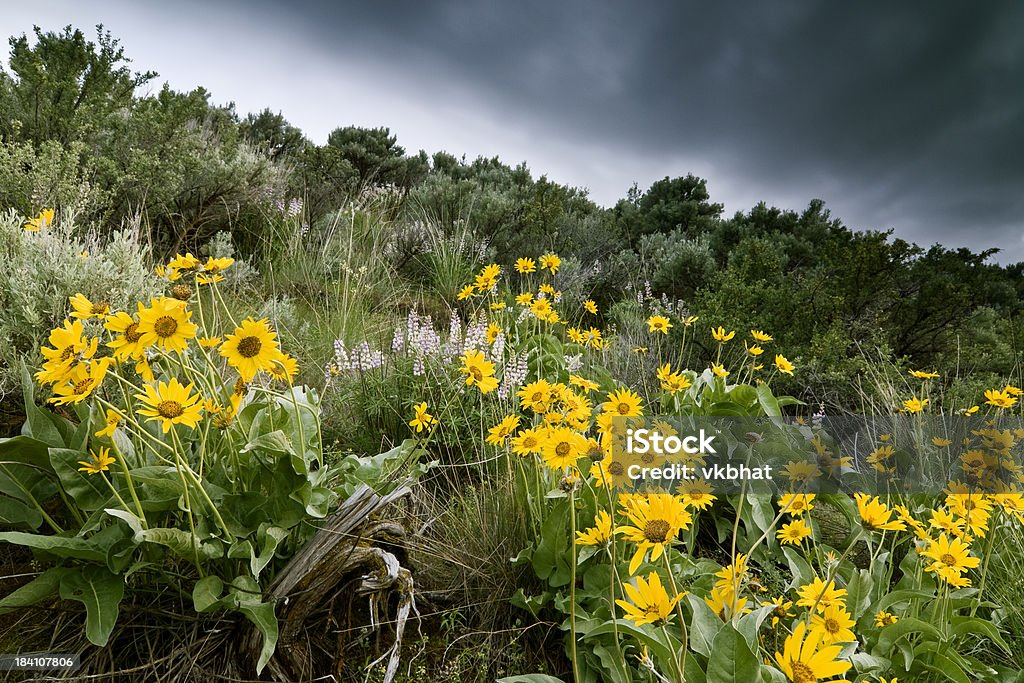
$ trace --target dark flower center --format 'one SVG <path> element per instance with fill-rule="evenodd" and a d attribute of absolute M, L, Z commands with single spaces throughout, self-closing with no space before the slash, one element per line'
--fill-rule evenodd
<path fill-rule="evenodd" d="M 240 355 L 246 358 L 252 358 L 258 355 L 262 347 L 262 343 L 256 336 L 248 336 L 243 338 L 238 342 L 237 349 Z"/>

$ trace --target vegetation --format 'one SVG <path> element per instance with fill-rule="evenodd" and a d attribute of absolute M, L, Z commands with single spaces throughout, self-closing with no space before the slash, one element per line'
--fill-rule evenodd
<path fill-rule="evenodd" d="M 541 683 L 556 681 L 1018 681 L 1023 674 L 1022 499 L 1019 349 L 1023 264 L 999 266 L 985 253 L 912 245 L 886 232 L 851 231 L 815 199 L 800 212 L 759 205 L 728 218 L 699 177 L 665 178 L 607 208 L 520 165 L 404 150 L 389 130 L 339 126 L 321 146 L 271 110 L 243 116 L 201 90 L 140 92 L 157 74 L 134 72 L 116 39 L 99 27 L 94 41 L 71 27 L 11 39 L 10 70 L 0 74 L 0 400 L 7 438 L 0 440 L 0 650 L 80 652 L 83 677 L 142 681 L 172 669 L 172 680 L 463 680 Z M 649 422 L 670 430 L 727 416 L 743 426 L 728 438 L 731 453 L 768 453 L 783 475 L 774 489 L 724 490 L 708 480 L 643 490 L 624 477 L 623 429 Z M 855 452 L 825 415 L 887 418 Z M 950 462 L 958 474 L 930 488 L 907 486 L 919 456 Z"/>

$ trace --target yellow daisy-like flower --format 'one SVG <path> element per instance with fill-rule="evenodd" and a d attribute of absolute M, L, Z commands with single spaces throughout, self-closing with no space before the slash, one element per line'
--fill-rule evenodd
<path fill-rule="evenodd" d="M 269 372 L 273 367 L 273 361 L 278 360 L 281 353 L 276 340 L 276 334 L 270 327 L 267 319 L 255 321 L 250 318 L 243 321 L 240 326 L 236 327 L 233 334 L 226 336 L 225 340 L 218 350 L 219 355 L 227 359 L 228 364 L 237 370 L 244 381 L 248 382 L 261 370 Z"/>
<path fill-rule="evenodd" d="M 40 371 L 35 374 L 35 378 L 43 385 L 65 382 L 70 379 L 72 372 L 83 362 L 93 357 L 98 349 L 98 338 L 83 338 L 84 330 L 82 322 L 66 319 L 61 327 L 54 328 L 50 333 L 48 339 L 51 347 L 41 347 L 40 352 L 45 359 Z"/>
<path fill-rule="evenodd" d="M 486 394 L 498 387 L 499 382 L 494 376 L 495 367 L 493 362 L 487 361 L 482 351 L 467 350 L 463 356 L 463 366 L 461 370 L 466 376 L 466 386 L 478 386 L 482 394 Z"/>
<path fill-rule="evenodd" d="M 536 271 L 536 263 L 532 258 L 520 257 L 515 262 L 514 266 L 517 272 L 521 274 L 529 274 Z"/>
<path fill-rule="evenodd" d="M 105 345 L 113 350 L 113 356 L 120 361 L 125 361 L 130 359 L 138 361 L 145 357 L 146 346 L 143 333 L 139 330 L 139 323 L 130 314 L 119 311 L 108 317 L 104 325 L 107 329 L 118 334 L 114 339 Z M 139 310 L 143 310 L 143 306 L 139 304 Z"/>
<path fill-rule="evenodd" d="M 797 591 L 799 598 L 797 602 L 798 606 L 821 611 L 830 606 L 841 604 L 847 593 L 847 589 L 837 589 L 834 581 L 830 580 L 827 584 L 817 576 L 811 583 L 801 586 Z"/>
<path fill-rule="evenodd" d="M 117 412 L 110 409 L 106 409 L 105 414 L 105 424 L 104 428 L 96 432 L 95 431 L 95 436 L 100 438 L 104 437 L 108 437 L 112 438 L 114 432 L 122 420 L 122 416 Z"/>
<path fill-rule="evenodd" d="M 610 413 L 616 416 L 627 417 L 635 417 L 643 415 L 643 410 L 642 399 L 638 394 L 627 388 L 623 387 L 616 391 L 609 394 L 607 401 L 602 404 L 602 408 L 606 413 Z"/>
<path fill-rule="evenodd" d="M 541 269 L 550 271 L 554 275 L 559 268 L 562 262 L 560 258 L 553 253 L 548 252 L 541 256 L 539 260 Z"/>
<path fill-rule="evenodd" d="M 267 370 L 268 375 L 273 379 L 291 384 L 298 372 L 298 361 L 293 356 L 280 352 L 271 359 L 270 367 Z"/>
<path fill-rule="evenodd" d="M 68 383 L 54 387 L 54 396 L 48 399 L 48 402 L 57 405 L 77 404 L 93 393 L 103 380 L 111 362 L 111 358 L 100 358 L 91 361 L 87 364 L 78 364 L 68 373 Z"/>
<path fill-rule="evenodd" d="M 774 608 L 771 613 L 771 624 L 772 628 L 776 628 L 782 619 L 793 616 L 790 610 L 794 607 L 792 601 L 785 600 L 785 596 L 779 596 L 771 602 L 762 602 L 761 606 L 766 607 L 770 606 Z"/>
<path fill-rule="evenodd" d="M 884 610 L 874 614 L 874 623 L 876 627 L 881 628 L 897 623 L 899 620 L 897 616 Z"/>
<path fill-rule="evenodd" d="M 201 266 L 201 261 L 189 252 L 185 255 L 176 254 L 174 258 L 166 265 L 168 269 L 181 273 L 186 273 L 197 269 Z"/>
<path fill-rule="evenodd" d="M 639 625 L 650 623 L 655 624 L 668 621 L 677 602 L 683 597 L 682 592 L 671 599 L 661 582 L 659 575 L 655 572 L 651 572 L 646 581 L 641 577 L 636 577 L 636 587 L 629 583 L 624 583 L 624 589 L 631 602 L 616 599 L 616 604 L 623 608 L 625 612 L 625 618 Z"/>
<path fill-rule="evenodd" d="M 811 529 L 802 518 L 798 518 L 793 521 L 781 527 L 777 532 L 777 537 L 781 544 L 799 545 L 803 540 L 811 535 Z"/>
<path fill-rule="evenodd" d="M 598 314 L 598 308 L 595 302 L 591 299 L 588 299 L 583 302 L 583 307 L 588 313 L 593 314 Z"/>
<path fill-rule="evenodd" d="M 929 402 L 929 399 L 918 399 L 916 396 L 903 402 L 904 409 L 911 414 L 917 414 L 922 412 Z"/>
<path fill-rule="evenodd" d="M 487 328 L 485 333 L 486 341 L 489 345 L 494 343 L 503 332 L 501 326 L 496 323 L 490 323 Z"/>
<path fill-rule="evenodd" d="M 492 445 L 502 445 L 506 439 L 513 434 L 520 424 L 520 417 L 515 415 L 509 415 L 502 419 L 500 423 L 489 429 L 485 442 Z"/>
<path fill-rule="evenodd" d="M 570 375 L 569 380 L 570 385 L 578 387 L 587 392 L 593 391 L 599 389 L 599 384 L 595 382 L 576 375 Z"/>
<path fill-rule="evenodd" d="M 731 373 L 725 369 L 724 365 L 719 363 L 712 363 L 710 368 L 712 372 L 716 377 L 723 378 L 727 377 Z"/>
<path fill-rule="evenodd" d="M 794 368 L 793 364 L 781 354 L 777 354 L 775 357 L 774 364 L 778 371 L 785 374 L 792 375 Z"/>
<path fill-rule="evenodd" d="M 81 293 L 78 293 L 68 299 L 73 309 L 70 317 L 83 320 L 93 318 L 102 318 L 110 312 L 110 306 L 108 302 L 104 301 L 93 303 Z"/>
<path fill-rule="evenodd" d="M 510 444 L 513 453 L 524 456 L 540 453 L 543 441 L 541 433 L 537 428 L 530 428 L 522 431 L 511 439 Z"/>
<path fill-rule="evenodd" d="M 683 479 L 676 488 L 676 491 L 681 498 L 684 505 L 699 511 L 710 508 L 716 499 L 712 492 L 712 487 L 707 481 L 700 479 Z"/>
<path fill-rule="evenodd" d="M 436 423 L 436 418 L 428 412 L 428 404 L 424 401 L 414 406 L 415 417 L 407 424 L 415 429 L 417 433 L 421 432 Z"/>
<path fill-rule="evenodd" d="M 148 421 L 160 420 L 164 434 L 175 424 L 182 424 L 194 428 L 201 419 L 203 399 L 200 393 L 192 394 L 194 385 L 183 386 L 175 377 L 168 382 L 160 382 L 155 386 L 146 383 L 143 388 L 144 393 L 135 395 L 146 407 L 135 411 L 139 414 L 148 417 Z"/>
<path fill-rule="evenodd" d="M 104 471 L 108 471 L 110 465 L 117 460 L 109 455 L 109 448 L 104 447 L 100 449 L 98 453 L 94 451 L 90 451 L 91 458 L 86 461 L 79 461 L 78 464 L 83 465 L 77 470 L 86 472 L 90 475 L 96 474 Z"/>
<path fill-rule="evenodd" d="M 457 295 L 457 300 L 465 300 L 473 296 L 476 290 L 474 285 L 470 284 L 462 288 Z"/>
<path fill-rule="evenodd" d="M 745 341 L 745 348 L 748 354 L 755 357 L 762 355 L 764 352 L 764 348 L 756 344 L 752 345 L 747 345 Z"/>
<path fill-rule="evenodd" d="M 534 300 L 534 295 L 530 292 L 524 292 L 516 296 L 515 301 L 517 305 L 524 306 L 531 306 Z"/>
<path fill-rule="evenodd" d="M 1012 396 L 1007 392 L 996 389 L 984 391 L 986 400 L 986 404 L 999 408 L 1009 408 L 1014 406 L 1018 399 Z"/>
<path fill-rule="evenodd" d="M 212 337 L 201 337 L 197 338 L 197 341 L 201 347 L 209 349 L 217 346 L 222 343 L 223 339 L 217 335 Z"/>
<path fill-rule="evenodd" d="M 217 258 L 209 257 L 205 264 L 202 265 L 203 272 L 208 273 L 218 273 L 224 271 L 234 263 L 234 258 L 226 257 Z"/>
<path fill-rule="evenodd" d="M 606 545 L 613 539 L 615 532 L 611 517 L 606 511 L 602 510 L 597 512 L 594 522 L 594 526 L 583 531 L 577 531 L 577 535 L 576 544 L 589 546 Z"/>
<path fill-rule="evenodd" d="M 792 516 L 800 516 L 814 509 L 813 502 L 815 498 L 815 494 L 785 494 L 779 498 L 778 504 L 780 511 Z"/>
<path fill-rule="evenodd" d="M 545 464 L 552 469 L 561 470 L 575 465 L 577 461 L 587 450 L 587 440 L 583 435 L 567 427 L 562 426 L 550 429 L 542 440 L 540 452 Z"/>
<path fill-rule="evenodd" d="M 146 347 L 156 345 L 163 350 L 181 353 L 186 349 L 188 340 L 195 337 L 198 327 L 190 321 L 192 312 L 187 310 L 183 302 L 170 298 L 153 299 L 149 308 L 140 308 L 138 312 L 139 321 L 137 330 L 143 335 L 138 342 Z"/>
<path fill-rule="evenodd" d="M 28 220 L 24 225 L 24 230 L 31 232 L 38 232 L 52 224 L 54 219 L 54 209 L 42 209 L 37 216 Z"/>
<path fill-rule="evenodd" d="M 750 333 L 752 338 L 756 341 L 760 343 L 765 343 L 773 341 L 773 337 L 765 332 L 761 330 L 751 330 Z"/>
<path fill-rule="evenodd" d="M 649 332 L 656 333 L 667 334 L 668 332 L 673 326 L 666 316 L 652 315 L 646 321 L 649 328 Z"/>
<path fill-rule="evenodd" d="M 939 373 L 934 372 L 930 372 L 915 370 L 908 370 L 909 374 L 914 377 L 920 379 L 932 379 L 940 377 Z"/>
<path fill-rule="evenodd" d="M 774 658 L 778 666 L 792 683 L 823 683 L 827 681 L 839 680 L 852 666 L 850 662 L 836 660 L 843 648 L 839 645 L 826 645 L 822 640 L 822 632 L 812 629 L 808 634 L 806 622 L 801 621 L 796 625 L 791 635 L 786 638 L 782 652 L 775 651 Z"/>
<path fill-rule="evenodd" d="M 827 644 L 853 642 L 857 640 L 852 628 L 856 623 L 842 605 L 836 604 L 827 607 L 818 614 L 812 615 L 811 630 L 819 632 L 823 643 Z"/>
<path fill-rule="evenodd" d="M 659 559 L 667 546 L 675 541 L 679 531 L 688 528 L 692 521 L 692 516 L 678 497 L 670 494 L 648 494 L 647 496 L 633 500 L 624 510 L 632 525 L 620 527 L 619 532 L 628 540 L 638 544 L 629 566 L 629 575 L 634 575 L 644 560 L 648 550 L 652 550 L 650 559 L 653 563 Z"/>
<path fill-rule="evenodd" d="M 711 333 L 713 338 L 720 343 L 725 343 L 731 340 L 735 335 L 735 331 L 726 332 L 724 327 L 720 326 L 716 328 L 711 328 Z"/>
<path fill-rule="evenodd" d="M 945 581 L 954 585 L 962 583 L 962 574 L 969 569 L 978 567 L 981 561 L 978 557 L 970 556 L 970 546 L 957 538 L 951 538 L 943 532 L 937 540 L 930 540 L 927 549 L 920 552 L 921 556 L 931 559 L 933 563 L 925 568 L 926 571 L 934 572 Z"/>
<path fill-rule="evenodd" d="M 859 514 L 864 525 L 867 529 L 877 531 L 906 531 L 906 526 L 904 522 L 897 520 L 889 521 L 894 513 L 877 496 L 873 497 L 863 493 L 856 493 L 855 497 Z"/>

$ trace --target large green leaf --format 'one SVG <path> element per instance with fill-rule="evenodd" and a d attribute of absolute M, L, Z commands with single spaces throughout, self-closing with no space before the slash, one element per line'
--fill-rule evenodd
<path fill-rule="evenodd" d="M 911 633 L 920 633 L 937 641 L 942 641 L 942 634 L 936 627 L 919 619 L 907 617 L 902 619 L 896 623 L 882 629 L 877 645 L 873 652 L 881 656 L 886 656 L 896 641 Z"/>
<path fill-rule="evenodd" d="M 46 552 L 59 557 L 80 559 L 101 562 L 105 561 L 106 553 L 87 540 L 79 537 L 70 537 L 33 534 L 15 531 L 10 532 L 0 532 L 0 541 L 4 541 Z"/>
<path fill-rule="evenodd" d="M 710 658 L 715 638 L 724 625 L 722 621 L 702 599 L 692 594 L 686 596 L 693 612 L 693 617 L 690 628 L 690 647 L 695 651 Z"/>
<path fill-rule="evenodd" d="M 755 654 L 751 649 L 743 635 L 730 625 L 719 630 L 711 645 L 711 653 L 706 674 L 707 683 L 748 683 L 757 679 L 760 672 L 760 664 Z"/>
<path fill-rule="evenodd" d="M 86 607 L 86 635 L 90 642 L 101 647 L 106 644 L 118 618 L 119 604 L 124 594 L 124 580 L 122 576 L 113 574 L 103 567 L 89 565 L 64 575 L 60 581 L 60 598 L 81 601 Z"/>
<path fill-rule="evenodd" d="M 112 492 L 103 475 L 89 474 L 79 470 L 80 462 L 88 459 L 88 455 L 80 451 L 64 448 L 49 448 L 49 455 L 51 463 L 60 480 L 62 487 L 75 501 L 82 510 L 91 511 L 106 507 L 108 502 L 112 497 Z"/>
<path fill-rule="evenodd" d="M 0 599 L 0 615 L 24 607 L 36 604 L 57 594 L 60 581 L 63 576 L 74 570 L 63 567 L 53 567 L 45 571 L 28 583 Z"/>
<path fill-rule="evenodd" d="M 45 443 L 49 446 L 64 447 L 67 443 L 66 435 L 70 436 L 72 430 L 68 422 L 62 418 L 39 408 L 35 402 L 35 383 L 27 366 L 22 362 L 22 388 L 26 418 L 22 428 L 22 434 L 32 437 Z"/>
<path fill-rule="evenodd" d="M 43 518 L 39 510 L 34 507 L 14 498 L 0 494 L 0 525 L 15 527 L 27 527 L 31 529 L 36 529 L 42 524 Z"/>
<path fill-rule="evenodd" d="M 196 582 L 192 593 L 195 611 L 202 613 L 209 611 L 216 607 L 220 602 L 220 598 L 223 592 L 224 585 L 222 580 L 218 576 L 211 575 L 203 578 Z"/>
<path fill-rule="evenodd" d="M 238 609 L 253 623 L 263 636 L 263 643 L 255 671 L 260 674 L 274 653 L 279 633 L 279 626 L 272 603 L 257 603 L 255 604 L 241 604 Z"/>

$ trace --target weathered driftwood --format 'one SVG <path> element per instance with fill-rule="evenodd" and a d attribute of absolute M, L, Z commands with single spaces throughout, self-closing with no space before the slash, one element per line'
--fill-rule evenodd
<path fill-rule="evenodd" d="M 398 668 L 400 647 L 405 624 L 411 610 L 415 610 L 412 575 L 388 549 L 373 545 L 374 540 L 396 540 L 405 536 L 405 527 L 393 522 L 371 520 L 373 514 L 411 493 L 407 482 L 382 497 L 365 485 L 361 486 L 330 516 L 325 524 L 276 577 L 265 598 L 276 604 L 279 623 L 279 637 L 275 654 L 264 671 L 264 676 L 279 681 L 306 681 L 320 677 L 330 680 L 329 672 L 312 671 L 313 659 L 307 640 L 303 636 L 303 629 L 309 615 L 324 605 L 345 582 L 358 575 L 356 593 L 369 596 L 371 624 L 375 628 L 380 621 L 381 607 L 388 605 L 387 596 L 393 591 L 399 595 L 398 613 L 394 620 L 396 636 L 394 646 L 379 661 L 389 659 L 384 682 L 390 683 Z M 249 628 L 241 646 L 249 660 L 255 662 L 262 645 L 262 637 L 255 629 Z"/>

